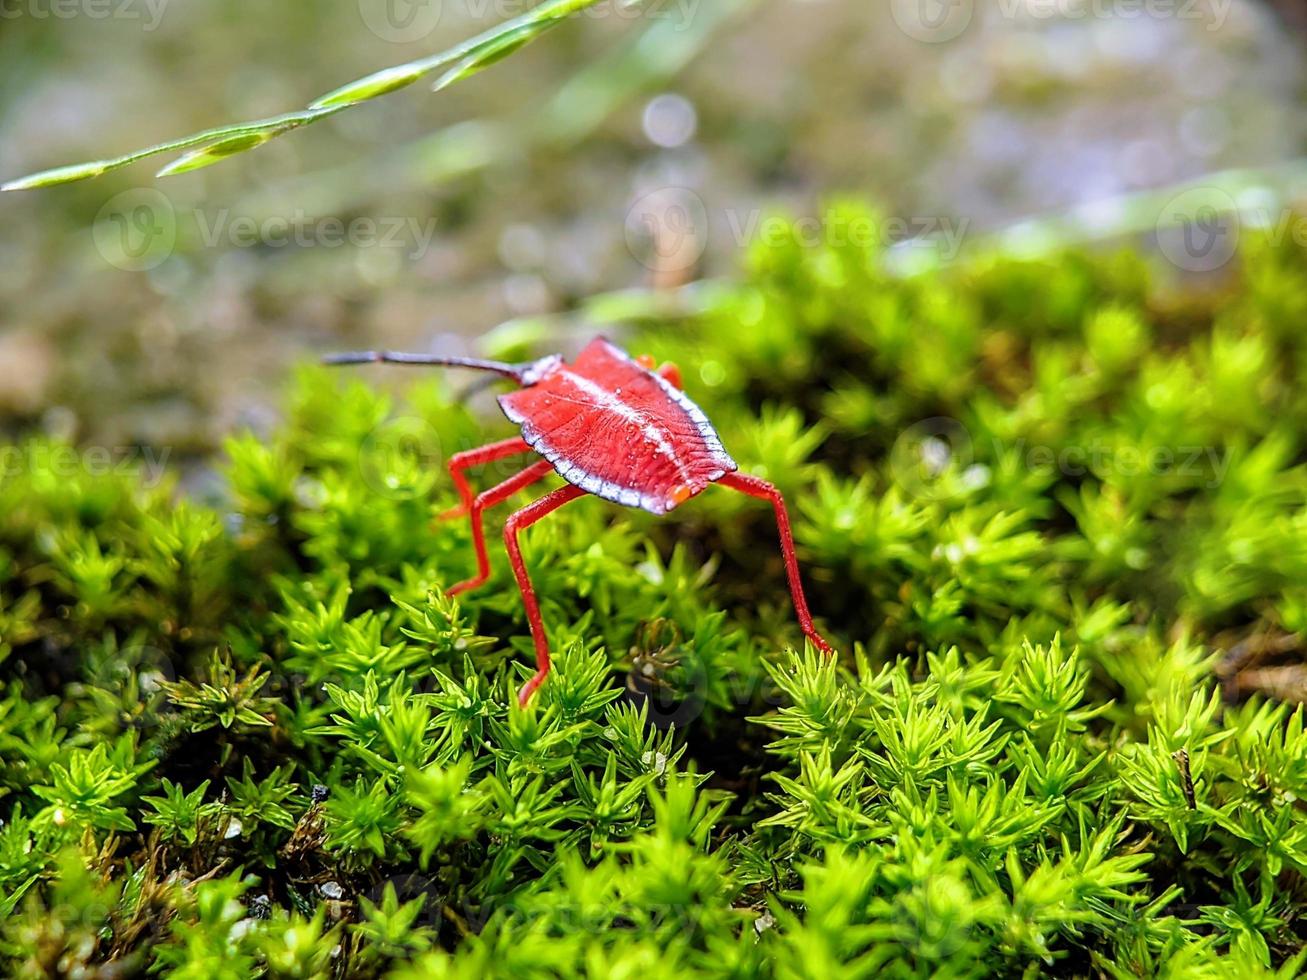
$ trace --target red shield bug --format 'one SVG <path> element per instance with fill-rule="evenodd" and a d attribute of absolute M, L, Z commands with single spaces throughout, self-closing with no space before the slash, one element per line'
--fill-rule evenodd
<path fill-rule="evenodd" d="M 651 357 L 632 358 L 604 338 L 596 338 L 570 364 L 557 354 L 519 365 L 461 357 L 373 351 L 330 355 L 323 360 L 329 364 L 384 363 L 465 367 L 497 373 L 518 383 L 520 388 L 497 398 L 506 416 L 520 427 L 522 435 L 452 456 L 448 466 L 463 503 L 442 517 L 469 516 L 477 563 L 477 575 L 446 590 L 453 596 L 482 585 L 491 574 L 482 523 L 483 511 L 555 471 L 567 483 L 510 515 L 504 528 L 505 543 L 523 601 L 537 656 L 537 671 L 520 692 L 519 701 L 525 704 L 550 671 L 550 654 L 537 600 L 521 554 L 518 533 L 563 505 L 587 493 L 626 506 L 664 515 L 715 482 L 773 504 L 791 594 L 801 630 L 822 652 L 833 653 L 831 646 L 815 631 L 802 587 L 786 506 L 779 490 L 767 481 L 740 473 L 703 411 L 682 392 L 679 370 L 670 363 L 655 370 Z M 465 476 L 466 469 L 530 451 L 544 457 L 493 488 L 474 496 Z"/>

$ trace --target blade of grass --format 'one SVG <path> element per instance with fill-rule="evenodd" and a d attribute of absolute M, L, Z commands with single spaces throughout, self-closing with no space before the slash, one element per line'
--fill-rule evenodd
<path fill-rule="evenodd" d="M 425 75 L 452 64 L 457 75 L 440 80 L 446 85 L 465 77 L 503 57 L 566 18 L 603 0 L 547 0 L 531 10 L 428 58 L 385 69 L 361 78 L 314 100 L 306 109 L 265 119 L 217 127 L 111 158 L 55 168 L 24 176 L 0 185 L 0 191 L 41 188 L 95 177 L 158 154 L 201 147 L 198 151 L 187 153 L 159 171 L 158 177 L 185 173 L 247 151 L 285 133 L 412 84 Z"/>
<path fill-rule="evenodd" d="M 560 21 L 553 19 L 526 25 L 514 31 L 505 33 L 461 60 L 441 76 L 432 86 L 433 91 L 439 91 L 457 82 L 476 74 L 520 49 Z"/>
<path fill-rule="evenodd" d="M 208 144 L 259 136 L 270 132 L 277 133 L 286 132 L 340 111 L 344 105 L 313 110 L 304 110 L 259 120 L 213 128 L 106 160 L 60 167 L 32 174 L 0 185 L 0 191 L 38 188 L 90 178 L 118 169 L 153 155 Z"/>
<path fill-rule="evenodd" d="M 556 152 L 582 142 L 623 106 L 642 95 L 662 89 L 689 64 L 729 25 L 763 0 L 718 0 L 700 9 L 688 24 L 666 17 L 650 19 L 649 25 L 580 67 L 543 100 L 530 100 L 510 116 L 469 120 L 391 148 L 383 159 L 354 162 L 333 169 L 304 173 L 251 192 L 240 204 L 244 214 L 279 214 L 289 198 L 318 213 L 335 213 L 368 206 L 377 196 L 416 187 L 430 187 L 497 165 L 545 146 Z"/>

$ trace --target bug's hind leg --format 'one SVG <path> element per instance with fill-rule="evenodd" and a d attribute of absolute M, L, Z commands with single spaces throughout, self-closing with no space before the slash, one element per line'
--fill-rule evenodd
<path fill-rule="evenodd" d="M 477 564 L 476 575 L 445 590 L 448 595 L 457 595 L 479 587 L 490 577 L 490 567 L 484 536 L 482 513 L 486 508 L 499 504 L 520 490 L 542 479 L 554 470 L 548 461 L 541 460 L 493 487 L 479 494 L 469 506 L 470 523 Z"/>
<path fill-rule="evenodd" d="M 551 665 L 549 649 L 537 599 L 522 557 L 518 540 L 518 533 L 560 507 L 586 493 L 578 487 L 569 484 L 553 491 L 510 515 L 504 527 L 504 537 L 511 564 L 520 589 L 537 657 L 537 671 L 519 693 L 519 703 L 525 705 L 547 675 Z"/>
<path fill-rule="evenodd" d="M 759 478 L 736 472 L 721 477 L 720 484 L 757 498 L 770 501 L 774 509 L 780 537 L 780 544 L 796 614 L 802 631 L 816 647 L 828 654 L 834 654 L 833 647 L 815 630 L 803 590 L 787 509 L 780 491 L 772 484 Z"/>
<path fill-rule="evenodd" d="M 474 449 L 458 453 L 451 457 L 448 464 L 448 469 L 460 495 L 461 503 L 439 514 L 440 519 L 449 519 L 463 516 L 469 512 L 473 503 L 474 497 L 465 475 L 467 469 L 511 456 L 531 452 L 531 447 L 520 437 L 515 437 Z"/>

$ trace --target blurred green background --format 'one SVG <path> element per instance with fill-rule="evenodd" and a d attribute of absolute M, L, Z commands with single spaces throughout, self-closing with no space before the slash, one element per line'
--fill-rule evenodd
<path fill-rule="evenodd" d="M 238 425 L 266 426 L 289 364 L 340 347 L 462 348 L 504 320 L 567 310 L 591 294 L 730 274 L 768 207 L 817 216 L 831 192 L 859 193 L 901 219 L 898 235 L 936 231 L 961 244 L 1027 216 L 1076 208 L 1111 225 L 1113 198 L 1229 167 L 1259 167 L 1298 157 L 1304 144 L 1303 38 L 1294 6 L 1220 0 L 1174 3 L 798 0 L 659 0 L 642 12 L 612 6 L 578 17 L 502 63 L 437 95 L 422 83 L 197 173 L 155 181 L 166 156 L 78 185 L 0 195 L 0 426 L 8 435 L 36 429 L 90 443 L 170 446 L 174 462 L 200 457 Z M 119 153 L 213 125 L 287 111 L 354 77 L 441 49 L 526 9 L 520 0 L 366 0 L 273 4 L 234 0 L 0 0 L 0 177 Z M 582 319 L 561 348 L 593 331 Z"/>

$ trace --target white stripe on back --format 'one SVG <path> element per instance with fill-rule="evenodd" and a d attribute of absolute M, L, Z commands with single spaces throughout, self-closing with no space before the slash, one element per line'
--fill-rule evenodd
<path fill-rule="evenodd" d="M 592 381 L 565 368 L 556 375 L 590 398 L 596 407 L 602 411 L 611 413 L 638 426 L 644 435 L 655 447 L 657 452 L 671 460 L 676 467 L 682 480 L 689 484 L 690 476 L 684 461 L 677 453 L 667 434 L 645 415 L 622 401 L 618 395 L 601 387 Z"/>

